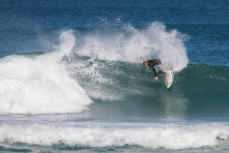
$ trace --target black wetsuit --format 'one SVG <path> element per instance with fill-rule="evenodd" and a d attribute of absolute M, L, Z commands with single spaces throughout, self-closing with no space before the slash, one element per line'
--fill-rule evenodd
<path fill-rule="evenodd" d="M 153 71 L 156 78 L 158 74 L 157 73 L 156 68 L 155 70 L 154 66 L 159 65 L 161 64 L 161 60 L 159 59 L 156 59 L 152 60 L 146 60 L 150 63 L 148 65 Z M 165 72 L 161 70 L 158 70 L 158 73 L 161 74 L 165 74 Z"/>

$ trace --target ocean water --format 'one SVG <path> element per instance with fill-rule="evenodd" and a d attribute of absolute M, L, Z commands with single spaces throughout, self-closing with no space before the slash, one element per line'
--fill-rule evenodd
<path fill-rule="evenodd" d="M 229 153 L 229 147 L 229 7 L 229 0 L 185 0 L 149 0 L 135 1 L 119 0 L 115 1 L 109 0 L 57 0 L 53 1 L 41 0 L 37 1 L 23 0 L 0 0 L 0 6 L 0 152 L 24 152 L 45 153 L 63 152 L 94 153 L 101 152 L 118 153 L 178 153 Z M 173 67 L 175 75 L 172 89 L 167 89 L 164 82 L 164 76 L 160 74 L 158 82 L 154 80 L 152 70 L 143 67 L 142 60 L 160 58 L 162 62 L 162 69 Z"/>

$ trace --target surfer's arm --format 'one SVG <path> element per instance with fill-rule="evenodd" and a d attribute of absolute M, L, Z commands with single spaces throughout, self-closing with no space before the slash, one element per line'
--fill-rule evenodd
<path fill-rule="evenodd" d="M 157 73 L 155 68 L 153 67 L 152 66 L 153 73 L 154 71 L 154 76 L 157 77 Z"/>

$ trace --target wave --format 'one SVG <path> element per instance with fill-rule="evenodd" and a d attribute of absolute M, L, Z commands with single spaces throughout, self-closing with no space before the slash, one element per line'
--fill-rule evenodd
<path fill-rule="evenodd" d="M 127 145 L 133 146 L 137 146 L 154 149 L 160 148 L 171 149 L 186 149 L 191 148 L 212 147 L 221 145 L 223 143 L 228 143 L 229 131 L 228 124 L 218 123 L 206 123 L 185 125 L 179 124 L 169 124 L 169 126 L 166 124 L 151 124 L 147 123 L 135 125 L 135 123 L 121 124 L 110 125 L 107 123 L 105 127 L 96 123 L 97 126 L 88 126 L 87 124 L 82 126 L 66 126 L 41 125 L 37 124 L 33 125 L 0 125 L 0 142 L 12 143 L 16 142 L 34 145 L 40 145 L 49 146 L 61 144 L 65 144 L 67 146 L 77 146 L 100 147 L 118 146 L 123 147 Z"/>
<path fill-rule="evenodd" d="M 0 109 L 1 113 L 43 114 L 62 113 L 74 113 L 81 112 L 87 109 L 89 114 L 93 116 L 119 116 L 123 117 L 132 116 L 151 116 L 166 115 L 170 116 L 203 115 L 228 116 L 228 79 L 229 81 L 228 67 L 224 66 L 219 66 L 199 64 L 191 64 L 187 65 L 188 61 L 184 44 L 184 36 L 175 30 L 166 30 L 165 26 L 158 22 L 154 22 L 143 30 L 139 30 L 129 25 L 122 26 L 122 30 L 104 34 L 98 33 L 90 33 L 76 39 L 75 34 L 76 32 L 72 30 L 62 32 L 60 36 L 60 44 L 54 47 L 55 51 L 44 53 L 35 53 L 19 55 L 12 55 L 0 59 L 0 74 L 1 78 L 0 83 L 1 87 L 0 92 L 1 98 Z M 164 70 L 169 65 L 174 67 L 175 73 L 175 77 L 173 86 L 171 90 L 167 90 L 164 84 L 164 76 L 159 76 L 159 81 L 154 81 L 152 70 L 143 68 L 142 61 L 151 58 L 161 58 Z"/>

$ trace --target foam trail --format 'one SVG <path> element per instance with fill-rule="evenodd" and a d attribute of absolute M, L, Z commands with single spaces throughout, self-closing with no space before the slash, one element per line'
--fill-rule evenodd
<path fill-rule="evenodd" d="M 135 145 L 147 148 L 156 148 L 177 149 L 196 148 L 219 145 L 220 142 L 228 140 L 229 133 L 229 129 L 227 125 L 223 124 L 211 124 L 189 125 L 181 126 L 183 125 L 162 125 L 147 126 L 125 127 L 108 127 L 95 126 L 91 127 L 77 127 L 63 126 L 41 125 L 0 125 L 0 142 L 5 142 L 6 140 L 10 143 L 17 142 L 21 142 L 29 144 L 46 145 L 51 145 L 56 144 L 63 143 L 67 145 L 77 145 L 93 147 L 120 146 L 131 145 Z"/>
<path fill-rule="evenodd" d="M 106 34 L 96 33 L 98 34 L 89 35 L 85 37 L 83 45 L 78 46 L 77 51 L 80 55 L 95 56 L 101 59 L 110 60 L 114 60 L 134 62 L 141 62 L 144 60 L 154 58 L 161 58 L 165 70 L 168 66 L 173 67 L 174 71 L 179 71 L 186 67 L 188 63 L 188 59 L 185 46 L 184 45 L 184 36 L 176 30 L 167 31 L 163 24 L 157 22 L 153 22 L 150 26 L 145 29 L 141 30 L 136 29 L 129 25 L 123 27 L 122 32 L 118 32 Z"/>
<path fill-rule="evenodd" d="M 0 94 L 1 99 L 0 108 L 0 113 L 20 113 L 24 114 L 31 113 L 31 114 L 68 113 L 79 112 L 87 108 L 86 106 L 90 104 L 91 101 L 85 92 L 75 80 L 69 76 L 68 72 L 65 65 L 61 61 L 64 55 L 68 55 L 71 51 L 75 43 L 75 39 L 73 35 L 72 31 L 66 31 L 61 34 L 60 39 L 60 43 L 59 47 L 57 51 L 45 54 L 32 58 L 21 56 L 14 55 L 3 58 L 0 61 L 0 87 L 1 85 Z"/>

